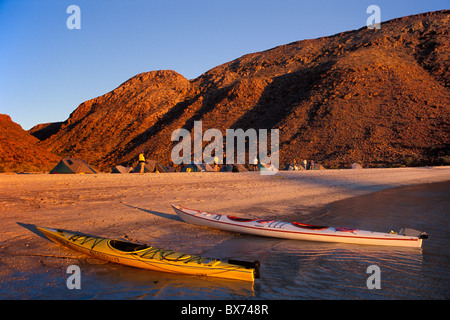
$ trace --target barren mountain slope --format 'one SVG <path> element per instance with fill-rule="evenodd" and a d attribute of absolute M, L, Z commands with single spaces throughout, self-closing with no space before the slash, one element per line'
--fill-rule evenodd
<path fill-rule="evenodd" d="M 363 28 L 318 39 L 300 41 L 261 52 L 246 55 L 212 69 L 196 79 L 188 80 L 173 71 L 155 71 L 139 74 L 105 95 L 82 103 L 61 126 L 59 131 L 40 143 L 58 154 L 81 157 L 92 164 L 107 168 L 114 164 L 133 162 L 140 151 L 145 150 L 150 157 L 165 163 L 170 161 L 171 150 L 176 142 L 171 142 L 171 133 L 180 127 L 192 130 L 194 121 L 202 120 L 203 130 L 216 127 L 224 133 L 227 128 L 280 129 L 280 163 L 287 163 L 293 160 L 312 159 L 328 167 L 347 167 L 353 162 L 361 162 L 364 166 L 438 164 L 448 161 L 449 140 L 450 65 L 449 10 L 399 18 L 383 23 L 380 30 Z"/>

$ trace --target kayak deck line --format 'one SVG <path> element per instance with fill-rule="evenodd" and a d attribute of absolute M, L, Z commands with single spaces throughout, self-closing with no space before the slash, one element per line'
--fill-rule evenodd
<path fill-rule="evenodd" d="M 134 267 L 159 271 L 200 276 L 214 277 L 247 281 L 253 281 L 260 276 L 259 271 L 260 265 L 258 261 L 252 262 L 233 260 L 226 261 L 222 260 L 187 254 L 159 248 L 147 245 L 137 244 L 126 241 L 90 236 L 59 229 L 53 229 L 41 227 L 37 227 L 46 237 L 56 243 L 74 250 L 105 260 Z"/>
<path fill-rule="evenodd" d="M 336 242 L 360 244 L 415 247 L 422 247 L 422 240 L 429 236 L 425 233 L 410 229 L 405 230 L 411 230 L 410 234 L 405 233 L 391 233 L 375 232 L 349 228 L 320 226 L 305 224 L 297 222 L 289 222 L 261 219 L 247 219 L 243 218 L 235 219 L 236 217 L 223 214 L 211 213 L 199 210 L 185 208 L 179 205 L 172 205 L 176 214 L 186 222 L 218 229 L 234 232 L 246 233 L 255 235 L 289 239 L 328 242 Z"/>

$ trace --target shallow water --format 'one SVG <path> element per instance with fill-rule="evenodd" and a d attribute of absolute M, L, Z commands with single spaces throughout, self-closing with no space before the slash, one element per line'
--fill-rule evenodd
<path fill-rule="evenodd" d="M 242 235 L 237 235 L 215 246 L 203 255 L 244 257 L 249 261 L 258 259 L 261 263 L 261 279 L 257 279 L 254 284 L 243 282 L 201 278 L 148 271 L 107 263 L 103 264 L 89 260 L 79 263 L 82 273 L 81 290 L 70 290 L 66 288 L 67 271 L 59 267 L 44 267 L 34 275 L 13 275 L 16 281 L 2 284 L 0 299 L 220 299 L 224 300 L 237 299 L 429 299 L 450 299 L 450 289 L 449 211 L 450 186 L 449 182 L 397 188 L 335 202 L 324 208 L 318 208 L 308 215 L 302 214 L 301 222 L 353 227 L 375 231 L 387 231 L 408 227 L 427 232 L 431 237 L 424 241 L 423 249 L 322 243 L 276 239 Z M 368 289 L 367 284 L 368 277 L 367 268 L 373 265 L 379 266 L 381 289 Z"/>

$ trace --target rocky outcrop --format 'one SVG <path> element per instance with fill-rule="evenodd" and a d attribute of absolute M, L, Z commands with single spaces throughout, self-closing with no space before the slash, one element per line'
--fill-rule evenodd
<path fill-rule="evenodd" d="M 48 171 L 56 164 L 59 159 L 59 157 L 36 144 L 40 141 L 28 133 L 18 124 L 12 121 L 9 115 L 0 114 L 0 172 L 25 172 Z"/>

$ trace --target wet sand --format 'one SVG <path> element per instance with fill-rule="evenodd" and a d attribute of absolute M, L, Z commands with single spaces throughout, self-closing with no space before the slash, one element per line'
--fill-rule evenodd
<path fill-rule="evenodd" d="M 170 205 L 179 204 L 192 208 L 247 217 L 270 218 L 308 222 L 318 219 L 325 205 L 336 201 L 397 187 L 450 180 L 450 167 L 423 167 L 417 168 L 306 171 L 291 172 L 282 171 L 272 176 L 262 176 L 257 172 L 235 173 L 199 173 L 137 174 L 59 175 L 37 174 L 0 174 L 0 284 L 13 284 L 34 272 L 66 266 L 80 259 L 88 259 L 84 255 L 62 248 L 39 235 L 34 226 L 43 226 L 76 231 L 99 236 L 123 239 L 139 243 L 143 243 L 192 254 L 202 254 L 214 251 L 234 235 L 201 227 L 194 230 L 176 216 Z M 0 297 L 8 297 L 8 293 L 0 289 Z M 93 258 L 91 264 L 102 263 Z M 240 254 L 239 250 L 234 250 L 233 254 Z"/>

